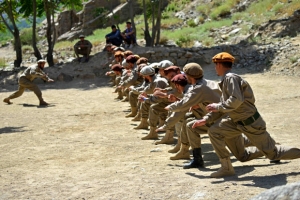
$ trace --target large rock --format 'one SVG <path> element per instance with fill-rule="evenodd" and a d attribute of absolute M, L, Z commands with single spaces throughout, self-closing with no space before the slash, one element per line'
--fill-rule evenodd
<path fill-rule="evenodd" d="M 58 24 L 56 28 L 57 34 L 57 36 L 59 36 L 69 31 L 79 22 L 79 18 L 73 10 L 69 11 L 64 11 L 60 13 L 57 20 L 57 24 Z"/>
<path fill-rule="evenodd" d="M 251 200 L 299 200 L 300 194 L 300 182 L 296 182 L 298 183 L 288 184 L 289 185 L 275 187 L 266 191 L 265 191 L 258 195 L 252 198 Z"/>

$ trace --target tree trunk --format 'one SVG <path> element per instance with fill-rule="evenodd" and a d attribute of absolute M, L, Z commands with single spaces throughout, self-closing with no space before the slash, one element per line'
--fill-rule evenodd
<path fill-rule="evenodd" d="M 14 62 L 14 67 L 20 67 L 22 62 L 22 48 L 21 41 L 19 33 L 19 29 L 18 31 L 17 27 L 14 31 L 15 48 L 16 54 L 16 60 Z"/>
<path fill-rule="evenodd" d="M 54 9 L 53 7 L 51 11 L 52 13 L 52 31 L 53 35 L 52 44 L 52 49 L 54 49 L 54 46 L 57 38 L 57 34 L 55 24 L 54 18 L 55 16 L 54 17 L 55 12 L 54 14 Z"/>
<path fill-rule="evenodd" d="M 146 41 L 146 45 L 147 47 L 149 46 L 153 46 L 151 45 L 152 39 L 149 32 L 149 28 L 147 16 L 146 11 L 146 7 L 145 0 L 143 0 L 143 4 L 144 18 L 145 27 L 144 34 L 144 38 Z"/>
<path fill-rule="evenodd" d="M 155 17 L 155 2 L 153 2 L 152 5 L 152 37 L 151 46 L 154 46 L 154 41 L 156 36 L 156 32 Z"/>
<path fill-rule="evenodd" d="M 12 32 L 14 36 L 15 43 L 14 46 L 16 53 L 16 60 L 14 62 L 14 67 L 20 67 L 20 66 L 22 62 L 22 48 L 21 41 L 19 33 L 19 30 L 17 26 L 16 25 L 14 17 L 12 10 L 13 10 L 12 6 L 12 2 L 7 0 L 6 1 L 6 2 L 8 6 L 7 13 L 8 17 L 12 24 L 14 30 Z M 5 23 L 6 25 L 8 24 L 6 23 Z"/>
<path fill-rule="evenodd" d="M 33 18 L 32 33 L 32 42 L 33 40 L 32 45 L 34 50 L 34 54 L 38 61 L 39 60 L 42 58 L 42 57 L 40 52 L 37 47 L 36 36 L 36 11 L 37 13 L 36 8 L 37 10 L 36 5 L 36 0 L 33 0 Z"/>
<path fill-rule="evenodd" d="M 49 66 L 53 66 L 54 65 L 53 58 L 53 53 L 52 36 L 52 30 L 51 13 L 52 13 L 51 10 L 52 9 L 51 2 L 48 2 L 48 0 L 44 0 L 44 7 L 46 15 L 47 23 L 46 35 L 48 44 L 47 59 L 48 64 Z"/>
<path fill-rule="evenodd" d="M 160 0 L 158 4 L 158 10 L 157 14 L 158 12 L 157 16 L 156 29 L 157 32 L 156 37 L 156 41 L 155 45 L 158 45 L 160 40 L 160 34 L 161 18 L 161 12 L 162 4 L 162 0 Z"/>

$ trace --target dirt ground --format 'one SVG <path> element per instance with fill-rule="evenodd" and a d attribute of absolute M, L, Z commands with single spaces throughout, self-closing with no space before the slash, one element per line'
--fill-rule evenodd
<path fill-rule="evenodd" d="M 202 146 L 206 168 L 202 169 L 183 169 L 182 165 L 188 161 L 184 160 L 170 161 L 171 154 L 166 152 L 173 147 L 169 145 L 155 145 L 153 141 L 142 141 L 141 139 L 148 131 L 132 129 L 138 124 L 124 117 L 129 108 L 129 103 L 115 101 L 116 94 L 112 93 L 113 89 L 107 85 L 108 80 L 98 78 L 90 82 L 74 81 L 67 83 L 40 84 L 44 98 L 53 105 L 45 108 L 37 106 L 39 102 L 32 92 L 27 91 L 20 98 L 14 99 L 12 105 L 0 104 L 0 199 L 103 199 L 201 199 L 210 200 L 215 199 L 234 200 L 248 199 L 270 188 L 300 181 L 300 160 L 284 161 L 280 164 L 270 164 L 267 158 L 262 158 L 242 163 L 231 157 L 236 172 L 235 176 L 217 179 L 209 178 L 210 174 L 218 169 L 220 165 L 207 136 L 203 135 Z M 267 74 L 251 74 L 241 71 L 239 72 L 251 84 L 256 96 L 256 104 L 259 111 L 267 123 L 268 130 L 276 141 L 287 146 L 300 147 L 299 143 L 300 115 L 299 117 L 300 102 L 299 78 Z M 18 86 L 13 86 L 6 88 L 1 88 L 0 96 L 1 100 L 16 90 Z M 218 80 L 212 71 L 206 71 L 205 77 Z"/>

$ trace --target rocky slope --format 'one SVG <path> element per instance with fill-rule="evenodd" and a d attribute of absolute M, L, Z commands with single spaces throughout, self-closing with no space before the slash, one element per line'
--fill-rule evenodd
<path fill-rule="evenodd" d="M 266 72 L 294 76 L 300 76 L 300 37 L 297 32 L 300 27 L 300 11 L 298 10 L 290 17 L 273 21 L 269 21 L 247 35 L 239 35 L 240 26 L 244 25 L 244 21 L 236 21 L 231 26 L 223 27 L 219 29 L 211 30 L 211 36 L 219 41 L 219 45 L 209 48 L 200 45 L 190 48 L 168 47 L 159 47 L 149 48 L 143 47 L 143 41 L 139 42 L 140 46 L 134 47 L 133 51 L 141 56 L 148 58 L 150 62 L 156 62 L 165 59 L 169 59 L 177 65 L 182 67 L 189 62 L 198 62 L 204 67 L 211 64 L 211 56 L 222 51 L 226 51 L 232 54 L 236 57 L 235 68 L 243 68 L 250 72 Z M 102 51 L 104 44 L 93 49 L 93 56 L 88 63 L 78 63 L 73 60 L 71 48 L 69 54 L 62 55 L 61 51 L 54 54 L 57 64 L 53 67 L 49 67 L 44 70 L 54 79 L 60 81 L 70 81 L 76 79 L 92 79 L 97 77 L 104 76 L 105 72 L 109 70 L 107 63 L 108 59 L 106 52 Z M 18 75 L 25 69 L 23 68 L 15 69 L 8 67 L 0 70 L 0 85 L 11 84 L 16 84 Z M 35 58 L 31 57 L 23 64 L 26 66 L 35 62 Z M 224 39 L 224 35 L 231 35 L 231 41 Z M 6 49 L 2 49 L 7 55 L 7 51 L 12 49 L 6 46 Z M 258 37 L 260 42 L 256 42 Z"/>

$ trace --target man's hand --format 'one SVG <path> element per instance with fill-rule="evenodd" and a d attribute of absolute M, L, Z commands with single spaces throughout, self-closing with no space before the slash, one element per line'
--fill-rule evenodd
<path fill-rule="evenodd" d="M 140 95 L 138 97 L 139 102 L 143 102 L 148 99 L 146 96 Z"/>
<path fill-rule="evenodd" d="M 153 96 L 161 98 L 166 98 L 169 96 L 167 94 L 162 92 L 158 90 L 154 92 L 153 95 Z"/>
<path fill-rule="evenodd" d="M 200 106 L 199 105 L 195 105 L 195 106 L 190 107 L 189 112 L 193 111 L 192 110 L 200 108 Z"/>
<path fill-rule="evenodd" d="M 179 99 L 173 94 L 169 94 L 168 97 L 168 101 L 171 102 L 179 101 L 181 99 Z"/>
<path fill-rule="evenodd" d="M 170 107 L 168 106 L 167 105 L 164 109 L 168 111 L 169 111 Z"/>
<path fill-rule="evenodd" d="M 206 120 L 202 119 L 198 120 L 196 120 L 193 125 L 192 128 L 196 128 L 196 127 L 205 125 L 206 124 Z"/>
<path fill-rule="evenodd" d="M 52 79 L 48 79 L 47 82 L 54 82 L 54 80 Z"/>
<path fill-rule="evenodd" d="M 156 88 L 152 91 L 154 92 L 158 91 L 166 93 L 167 91 L 165 89 L 157 88 Z"/>
<path fill-rule="evenodd" d="M 164 132 L 165 130 L 163 126 L 162 126 L 158 128 L 157 127 L 156 132 Z"/>
<path fill-rule="evenodd" d="M 130 91 L 134 89 L 134 86 L 131 86 L 127 89 Z"/>
<path fill-rule="evenodd" d="M 210 104 L 206 106 L 206 110 L 209 112 L 218 112 L 217 107 L 218 104 L 214 103 L 213 103 L 211 104 Z"/>

